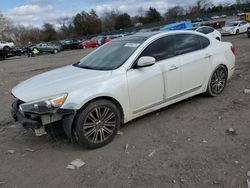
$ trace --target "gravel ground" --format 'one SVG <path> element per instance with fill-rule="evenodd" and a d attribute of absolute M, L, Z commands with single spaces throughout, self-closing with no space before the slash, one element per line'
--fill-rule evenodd
<path fill-rule="evenodd" d="M 31 58 L 21 57 L 16 57 L 0 62 L 0 176 L 0 187 L 14 188 L 41 187 L 55 188 L 68 187 L 72 188 L 89 187 L 153 187 L 176 188 L 242 188 L 246 187 L 247 172 L 250 171 L 250 95 L 243 92 L 245 88 L 250 88 L 250 40 L 244 35 L 226 37 L 222 39 L 232 42 L 237 48 L 236 72 L 228 84 L 223 94 L 216 98 L 210 98 L 204 95 L 194 97 L 145 116 L 121 127 L 122 134 L 116 137 L 113 142 L 102 148 L 94 150 L 87 150 L 76 145 L 63 138 L 59 138 L 55 141 L 50 141 L 45 137 L 36 138 L 31 131 L 25 131 L 20 125 L 13 123 L 9 112 L 11 103 L 13 99 L 10 93 L 11 88 L 21 81 L 48 70 L 74 63 L 92 50 L 82 50 L 68 51 L 53 55 L 45 55 Z M 67 164 L 76 159 L 80 159 L 86 163 L 83 167 L 75 170 L 66 169 Z M 232 135 L 225 133 L 228 128 L 235 128 L 237 135 Z M 127 145 L 127 152 L 124 151 Z"/>

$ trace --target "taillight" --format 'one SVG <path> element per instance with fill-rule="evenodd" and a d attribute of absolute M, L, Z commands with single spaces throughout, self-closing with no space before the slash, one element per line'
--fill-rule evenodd
<path fill-rule="evenodd" d="M 231 46 L 231 50 L 234 55 L 236 55 L 236 48 L 233 46 Z"/>

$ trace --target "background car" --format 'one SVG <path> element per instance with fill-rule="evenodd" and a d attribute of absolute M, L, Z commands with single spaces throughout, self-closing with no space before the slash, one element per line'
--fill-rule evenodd
<path fill-rule="evenodd" d="M 51 43 L 40 43 L 35 45 L 29 46 L 30 50 L 32 50 L 36 49 L 41 53 L 47 52 L 49 53 L 53 53 L 55 54 L 61 51 L 62 50 L 62 46 L 60 45 L 55 44 Z"/>
<path fill-rule="evenodd" d="M 12 42 L 10 42 L 0 41 L 0 50 L 2 50 L 8 53 L 11 49 L 15 47 L 14 43 Z"/>
<path fill-rule="evenodd" d="M 219 16 L 221 17 L 219 18 L 227 18 L 227 15 L 223 14 Z"/>
<path fill-rule="evenodd" d="M 203 22 L 203 19 L 199 18 L 195 18 L 194 20 L 191 20 L 192 23 Z"/>
<path fill-rule="evenodd" d="M 212 37 L 220 41 L 221 39 L 221 33 L 215 29 L 211 27 L 207 26 L 201 26 L 199 27 L 195 27 L 187 29 L 187 30 L 191 30 L 195 31 L 208 35 L 210 37 Z"/>
<path fill-rule="evenodd" d="M 93 37 L 92 39 L 85 41 L 79 44 L 79 48 L 92 48 L 100 46 L 110 41 L 110 38 L 107 36 L 96 36 L 98 37 Z"/>
<path fill-rule="evenodd" d="M 223 35 L 236 35 L 242 33 L 246 33 L 248 29 L 250 26 L 250 24 L 248 22 L 244 21 L 234 21 L 236 22 L 231 22 L 227 23 L 223 28 L 222 26 L 221 33 Z"/>
<path fill-rule="evenodd" d="M 78 47 L 81 42 L 81 40 L 77 39 L 67 39 L 58 41 L 60 44 L 61 45 L 62 45 L 63 50 L 72 49 L 78 49 Z"/>
<path fill-rule="evenodd" d="M 211 17 L 212 20 L 219 19 L 221 17 L 217 15 Z"/>

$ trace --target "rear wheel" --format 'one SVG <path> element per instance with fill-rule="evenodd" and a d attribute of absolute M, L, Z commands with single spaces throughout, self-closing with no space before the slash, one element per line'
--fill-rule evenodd
<path fill-rule="evenodd" d="M 76 141 L 85 147 L 92 149 L 101 147 L 107 144 L 112 141 L 116 134 L 120 126 L 121 121 L 121 117 L 120 112 L 116 106 L 111 102 L 107 100 L 98 100 L 90 103 L 79 112 L 76 118 L 75 124 L 75 128 L 74 132 Z"/>
<path fill-rule="evenodd" d="M 227 81 L 227 71 L 225 67 L 221 65 L 219 66 L 218 66 L 212 74 L 209 82 L 208 85 L 207 91 L 208 95 L 215 97 L 221 94 L 223 91 L 226 85 Z"/>

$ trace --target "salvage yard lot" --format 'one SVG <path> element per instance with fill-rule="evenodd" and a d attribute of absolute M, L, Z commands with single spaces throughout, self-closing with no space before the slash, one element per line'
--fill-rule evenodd
<path fill-rule="evenodd" d="M 250 171 L 250 94 L 245 94 L 243 89 L 250 88 L 250 40 L 244 35 L 226 37 L 222 39 L 231 42 L 237 47 L 236 72 L 229 82 L 223 94 L 216 98 L 211 98 L 204 95 L 197 96 L 145 116 L 121 127 L 122 134 L 117 136 L 113 142 L 102 148 L 94 150 L 87 150 L 62 138 L 52 142 L 43 137 L 39 138 L 34 136 L 32 132 L 26 131 L 20 126 L 12 121 L 9 111 L 13 99 L 10 93 L 11 88 L 22 81 L 40 73 L 59 67 L 75 63 L 82 57 L 89 53 L 93 49 L 67 51 L 54 55 L 45 55 L 31 58 L 15 57 L 0 62 L 0 187 L 15 187 L 19 188 L 34 187 L 132 187 L 201 188 L 218 187 L 231 188 L 246 187 L 247 172 Z M 86 163 L 82 168 L 74 170 L 66 169 L 67 164 L 76 159 L 80 159 Z M 225 133 L 228 128 L 235 128 L 237 135 L 232 135 Z"/>

